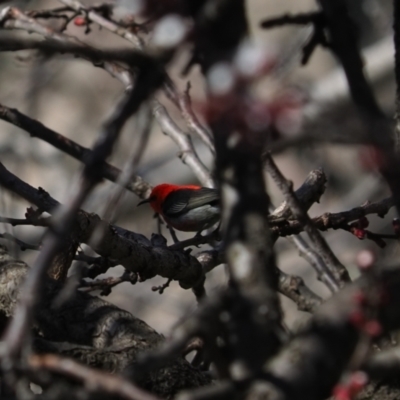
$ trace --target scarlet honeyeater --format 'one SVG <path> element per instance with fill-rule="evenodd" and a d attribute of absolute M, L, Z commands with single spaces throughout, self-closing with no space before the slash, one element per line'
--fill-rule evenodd
<path fill-rule="evenodd" d="M 167 224 L 176 229 L 182 231 L 186 231 L 199 232 L 212 226 L 220 220 L 220 198 L 217 190 L 193 185 L 176 185 L 164 183 L 154 187 L 148 199 L 141 201 L 138 205 L 149 203 L 155 212 L 161 215 Z"/>

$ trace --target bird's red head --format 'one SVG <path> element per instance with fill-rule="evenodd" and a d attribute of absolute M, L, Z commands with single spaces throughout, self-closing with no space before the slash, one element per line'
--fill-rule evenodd
<path fill-rule="evenodd" d="M 167 196 L 171 193 L 183 189 L 188 189 L 197 190 L 202 187 L 195 185 L 177 185 L 165 183 L 156 186 L 153 188 L 149 198 L 147 200 L 141 201 L 138 205 L 148 202 L 156 213 L 162 213 L 162 205 Z"/>

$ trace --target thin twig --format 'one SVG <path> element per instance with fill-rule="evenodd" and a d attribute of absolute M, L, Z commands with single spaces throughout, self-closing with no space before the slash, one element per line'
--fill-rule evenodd
<path fill-rule="evenodd" d="M 114 218 L 113 216 L 118 208 L 117 206 L 124 192 L 124 188 L 131 182 L 136 179 L 135 173 L 140 162 L 145 152 L 148 142 L 151 130 L 151 124 L 152 120 L 150 111 L 148 105 L 143 105 L 142 108 L 138 114 L 137 124 L 139 139 L 139 145 L 134 149 L 126 162 L 124 167 L 116 182 L 118 186 L 109 197 L 103 212 L 103 219 L 112 222 Z M 143 120 L 140 119 L 142 115 Z"/>
<path fill-rule="evenodd" d="M 202 125 L 198 119 L 192 108 L 191 100 L 189 92 L 190 92 L 190 84 L 188 81 L 186 90 L 182 94 L 178 93 L 179 108 L 184 119 L 189 129 L 197 135 L 209 149 L 215 155 L 215 151 L 211 132 Z"/>
<path fill-rule="evenodd" d="M 201 161 L 197 156 L 187 136 L 175 123 L 169 115 L 164 106 L 163 106 L 155 99 L 153 106 L 153 113 L 164 133 L 171 137 L 180 148 L 182 161 L 190 167 L 196 176 L 205 187 L 213 187 L 213 183 L 209 173 Z M 200 137 L 209 148 L 213 151 L 213 145 L 210 133 L 202 126 L 191 109 L 190 100 L 188 93 L 183 94 L 179 94 L 170 77 L 166 76 L 164 90 L 168 97 L 177 105 L 189 127 Z M 144 50 L 144 44 L 139 36 L 107 19 L 93 10 L 86 8 L 83 4 L 76 0 L 59 0 L 76 11 L 86 11 L 87 18 L 113 33 L 127 40 L 133 44 L 136 49 Z"/>
<path fill-rule="evenodd" d="M 56 40 L 64 48 L 57 50 L 64 52 L 72 52 L 90 59 L 98 65 L 99 65 L 98 59 L 103 58 L 100 54 L 96 56 L 96 50 L 76 40 L 72 40 L 71 37 L 56 32 L 40 24 L 32 18 L 28 17 L 19 10 L 15 8 L 10 8 L 3 16 L 4 26 L 13 29 L 22 29 L 30 31 L 32 30 L 50 39 Z M 158 101 L 154 100 L 153 112 L 158 122 L 164 131 L 177 143 L 180 148 L 182 161 L 190 167 L 203 185 L 209 187 L 213 187 L 213 183 L 209 172 L 199 158 L 198 158 L 192 145 L 186 134 L 179 128 L 171 118 L 164 107 Z M 129 41 L 135 43 L 135 48 L 143 50 L 143 46 L 136 42 L 137 36 L 107 20 L 93 11 L 91 15 L 95 16 L 97 24 L 101 20 L 101 25 L 114 32 L 117 32 L 125 38 L 129 37 Z M 111 59 L 103 62 L 102 66 L 114 76 L 117 76 L 126 87 L 131 87 L 131 81 L 130 76 L 125 76 L 125 72 L 118 66 L 108 61 L 114 61 Z M 33 48 L 48 49 L 52 47 L 45 43 L 41 44 L 25 41 L 25 46 L 21 41 L 15 40 L 7 40 L 8 44 L 2 45 L 11 50 L 16 50 L 26 48 Z M 65 0 L 65 4 L 75 9 L 84 10 L 84 6 L 76 1 Z M 168 78 L 164 82 L 171 82 Z M 168 90 L 176 90 L 170 88 Z"/>
<path fill-rule="evenodd" d="M 48 143 L 79 161 L 84 162 L 91 156 L 92 150 L 82 146 L 70 139 L 50 129 L 38 121 L 27 116 L 15 109 L 0 105 L 0 119 L 8 122 L 24 130 L 32 136 L 42 140 Z M 124 187 L 128 190 L 136 194 L 142 198 L 147 198 L 151 190 L 150 184 L 142 180 L 141 176 L 132 176 L 132 179 L 126 183 Z M 122 172 L 114 166 L 105 161 L 101 169 L 104 178 L 117 183 Z"/>
<path fill-rule="evenodd" d="M 307 260 L 317 273 L 320 280 L 320 271 L 324 271 L 326 267 L 326 263 L 320 254 L 315 249 L 310 246 L 304 238 L 300 234 L 295 236 L 288 236 L 287 238 L 298 250 L 300 255 L 306 260 Z"/>
<path fill-rule="evenodd" d="M 280 270 L 279 271 L 279 292 L 289 298 L 297 305 L 299 310 L 303 311 L 312 312 L 322 303 L 322 298 L 316 294 L 306 285 L 301 277 L 287 274 Z"/>
<path fill-rule="evenodd" d="M 203 236 L 201 235 L 196 235 L 192 238 L 186 240 L 180 241 L 177 242 L 170 246 L 168 247 L 172 250 L 184 249 L 186 247 L 192 246 L 196 246 L 207 243 L 210 243 L 217 240 L 221 240 L 221 234 L 219 230 L 215 230 Z"/>
<path fill-rule="evenodd" d="M 61 357 L 57 355 L 49 354 L 43 355 L 31 355 L 28 360 L 29 366 L 38 371 L 45 370 L 64 375 L 83 382 L 86 388 L 96 391 L 106 392 L 112 395 L 116 395 L 127 400 L 160 400 L 160 398 L 136 386 L 132 383 L 116 375 L 112 375 L 83 365 L 71 359 Z"/>
<path fill-rule="evenodd" d="M 121 276 L 117 277 L 110 277 L 102 279 L 91 281 L 82 281 L 79 289 L 84 292 L 90 292 L 100 290 L 102 296 L 106 296 L 110 294 L 112 290 L 112 288 L 124 282 L 130 282 L 133 286 L 137 282 L 138 278 L 137 274 L 131 272 L 125 271 Z"/>
<path fill-rule="evenodd" d="M 315 19 L 323 15 L 319 10 L 318 12 L 314 12 L 297 14 L 293 15 L 289 14 L 286 14 L 282 16 L 277 17 L 269 18 L 261 22 L 260 26 L 265 29 L 268 29 L 280 26 L 293 25 L 306 25 L 314 22 Z"/>
<path fill-rule="evenodd" d="M 307 213 L 302 208 L 299 202 L 294 194 L 291 186 L 283 176 L 275 164 L 271 156 L 267 154 L 266 159 L 267 169 L 270 174 L 278 186 L 285 196 L 286 200 L 290 206 L 293 214 L 300 222 L 303 225 L 313 244 L 318 250 L 318 252 L 325 262 L 325 268 L 318 271 L 319 277 L 328 287 L 331 291 L 338 291 L 342 283 L 350 281 L 347 270 L 345 268 L 338 260 L 313 224 Z"/>
<path fill-rule="evenodd" d="M 385 162 L 380 167 L 380 171 L 382 175 L 386 180 L 392 192 L 397 212 L 400 213 L 400 158 L 395 150 L 395 144 L 393 140 L 393 133 L 390 121 L 382 110 L 377 101 L 364 73 L 364 61 L 361 56 L 358 46 L 357 36 L 355 31 L 353 22 L 348 11 L 348 3 L 344 0 L 318 0 L 326 19 L 326 25 L 335 55 L 343 66 L 352 99 L 358 109 L 360 116 L 363 120 L 366 134 L 384 154 L 384 158 Z"/>
<path fill-rule="evenodd" d="M 213 187 L 214 185 L 210 172 L 208 170 L 202 162 L 197 156 L 192 144 L 187 134 L 179 128 L 175 122 L 168 115 L 164 106 L 156 100 L 153 101 L 153 112 L 163 132 L 171 138 L 178 146 L 180 150 L 179 156 L 184 164 L 188 165 L 205 188 L 206 187 Z"/>
<path fill-rule="evenodd" d="M 21 240 L 6 232 L 4 233 L 0 233 L 0 237 L 4 239 L 14 243 L 17 244 L 22 251 L 29 249 L 30 250 L 34 250 L 39 251 L 41 247 L 41 245 L 35 245 L 27 243 Z"/>
<path fill-rule="evenodd" d="M 304 311 L 312 312 L 322 303 L 322 299 L 307 286 L 301 277 L 287 274 L 276 267 L 276 273 L 278 276 L 278 291 L 295 302 L 299 310 Z M 206 250 L 196 255 L 196 257 L 202 266 L 205 273 L 207 273 L 225 262 L 225 253 L 222 249 L 218 250 Z"/>
<path fill-rule="evenodd" d="M 143 49 L 144 44 L 140 37 L 129 30 L 124 28 L 105 18 L 98 13 L 94 9 L 86 8 L 84 4 L 76 0 L 61 0 L 59 1 L 74 10 L 78 12 L 84 11 L 88 19 L 94 22 L 113 33 L 127 40 L 133 44 L 135 48 L 139 49 Z"/>
<path fill-rule="evenodd" d="M 37 226 L 48 227 L 50 224 L 50 218 L 40 218 L 32 219 L 28 218 L 24 219 L 8 218 L 4 217 L 0 217 L 0 223 L 3 223 L 10 224 L 13 226 L 19 226 L 24 225 Z"/>
<path fill-rule="evenodd" d="M 61 45 L 72 44 L 79 47 L 87 49 L 94 49 L 75 38 L 55 31 L 49 27 L 42 24 L 33 18 L 26 15 L 20 10 L 14 7 L 6 7 L 1 11 L 0 18 L 0 25 L 6 29 L 19 29 L 30 32 L 34 32 L 47 38 L 47 39 L 56 41 Z M 130 73 L 124 68 L 114 63 L 106 61 L 100 64 L 98 60 L 93 60 L 95 65 L 103 68 L 114 77 L 118 79 L 126 87 L 131 87 L 132 85 Z M 3 45 L 3 51 L 8 45 Z M 80 54 L 85 58 L 85 54 Z"/>

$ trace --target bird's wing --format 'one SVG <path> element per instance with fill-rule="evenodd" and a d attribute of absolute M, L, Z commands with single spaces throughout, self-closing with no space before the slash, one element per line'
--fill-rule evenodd
<path fill-rule="evenodd" d="M 219 195 L 217 189 L 205 188 L 201 188 L 197 190 L 187 189 L 181 189 L 177 191 L 170 193 L 165 200 L 162 207 L 163 213 L 168 216 L 176 215 L 182 212 L 186 211 L 208 204 L 219 204 Z"/>

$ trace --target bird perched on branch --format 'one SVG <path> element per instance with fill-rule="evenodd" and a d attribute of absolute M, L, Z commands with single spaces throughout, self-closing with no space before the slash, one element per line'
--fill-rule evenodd
<path fill-rule="evenodd" d="M 170 226 L 180 231 L 195 232 L 199 233 L 203 230 L 211 227 L 220 220 L 221 214 L 219 192 L 215 189 L 207 188 L 194 185 L 183 185 L 161 184 L 154 187 L 149 198 L 138 203 L 138 206 L 145 203 L 149 203 L 155 212 L 161 215 L 166 223 Z"/>

